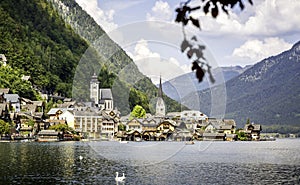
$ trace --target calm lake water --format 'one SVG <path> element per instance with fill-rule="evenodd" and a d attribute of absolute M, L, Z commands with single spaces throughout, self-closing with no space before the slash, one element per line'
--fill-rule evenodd
<path fill-rule="evenodd" d="M 126 180 L 123 184 L 157 184 L 161 185 L 170 184 L 286 184 L 300 184 L 300 139 L 279 139 L 275 141 L 255 142 L 197 142 L 193 145 L 187 145 L 183 142 L 130 142 L 126 144 L 115 142 L 73 142 L 39 143 L 35 142 L 27 143 L 0 143 L 0 184 L 116 184 L 114 178 L 117 171 L 121 174 L 124 172 L 126 176 Z M 78 157 L 83 156 L 82 160 Z"/>

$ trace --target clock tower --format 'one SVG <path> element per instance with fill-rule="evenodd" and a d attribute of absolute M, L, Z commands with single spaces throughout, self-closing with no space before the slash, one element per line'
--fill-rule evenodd
<path fill-rule="evenodd" d="M 99 87 L 99 83 L 100 83 L 97 78 L 97 74 L 96 76 L 95 72 L 91 79 L 90 84 L 90 97 L 91 101 L 93 101 L 97 107 L 98 103 L 99 105 L 100 92 Z"/>

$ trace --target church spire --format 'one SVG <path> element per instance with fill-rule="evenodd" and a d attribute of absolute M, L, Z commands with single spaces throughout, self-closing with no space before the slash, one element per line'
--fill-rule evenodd
<path fill-rule="evenodd" d="M 164 101 L 162 97 L 164 96 L 162 96 L 163 94 L 162 88 L 161 75 L 160 77 L 160 82 L 158 90 L 158 95 L 156 105 L 156 116 L 159 117 L 163 117 L 165 116 L 165 112 L 166 110 Z"/>
<path fill-rule="evenodd" d="M 162 88 L 161 75 L 160 77 L 160 81 L 158 91 L 158 97 L 162 98 L 163 93 L 162 92 Z"/>

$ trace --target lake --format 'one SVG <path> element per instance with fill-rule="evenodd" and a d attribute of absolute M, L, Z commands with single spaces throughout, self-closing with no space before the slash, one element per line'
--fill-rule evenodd
<path fill-rule="evenodd" d="M 132 142 L 126 143 L 98 141 L 80 142 L 64 142 L 42 143 L 35 142 L 21 143 L 0 143 L 0 184 L 116 184 L 115 179 L 115 172 L 125 173 L 126 178 L 125 182 L 120 184 L 157 184 L 161 185 L 170 184 L 263 184 L 300 184 L 300 139 L 279 139 L 275 141 L 249 142 L 197 142 L 193 145 L 187 145 L 183 142 Z M 83 157 L 81 160 L 79 156 Z"/>

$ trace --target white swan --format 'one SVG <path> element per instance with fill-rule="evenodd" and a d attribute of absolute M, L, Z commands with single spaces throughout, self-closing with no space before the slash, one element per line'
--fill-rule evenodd
<path fill-rule="evenodd" d="M 115 180 L 118 182 L 123 182 L 125 179 L 126 178 L 124 173 L 122 174 L 124 175 L 119 177 L 118 174 L 120 173 L 116 172 L 116 175 Z"/>
<path fill-rule="evenodd" d="M 83 158 L 80 154 L 79 159 L 80 160 L 84 159 Z"/>

